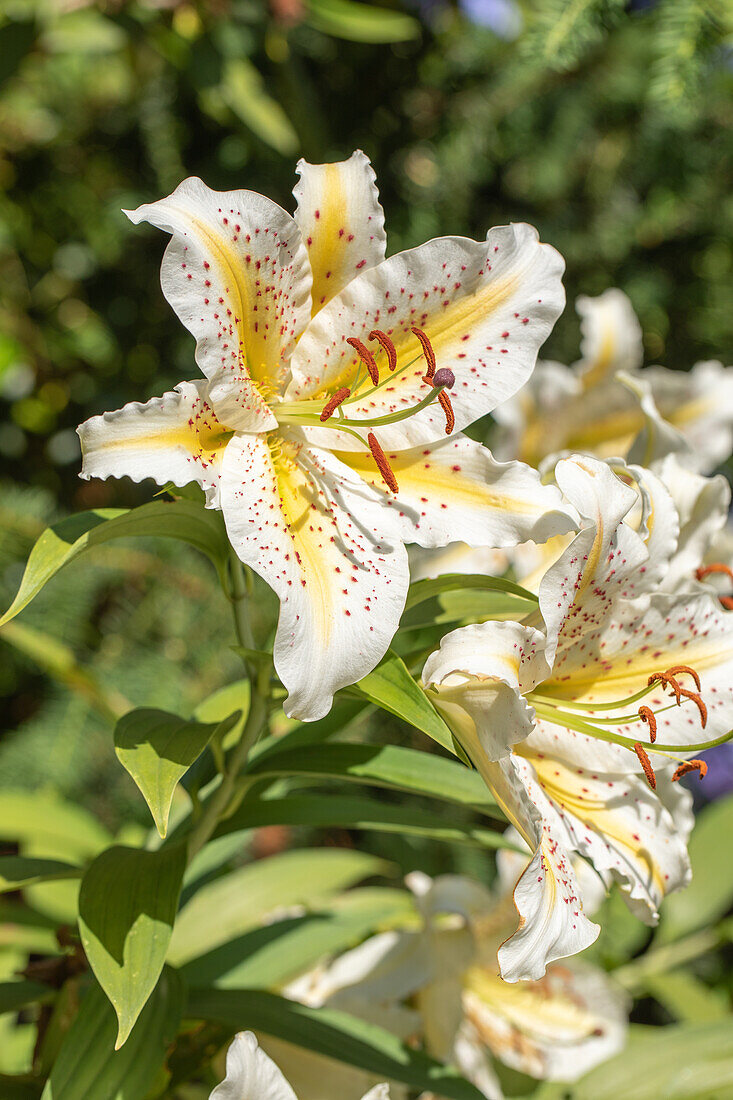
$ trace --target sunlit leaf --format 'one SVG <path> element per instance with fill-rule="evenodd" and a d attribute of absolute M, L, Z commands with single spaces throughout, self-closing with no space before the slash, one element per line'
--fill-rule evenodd
<path fill-rule="evenodd" d="M 353 41 L 375 43 L 401 42 L 419 37 L 419 26 L 415 19 L 404 13 L 374 6 L 353 0 L 306 0 L 309 22 L 319 30 L 334 36 Z"/>
<path fill-rule="evenodd" d="M 419 686 L 415 682 L 402 659 L 390 650 L 375 669 L 351 688 L 370 701 L 419 729 L 451 752 L 455 752 L 451 732 Z"/>
<path fill-rule="evenodd" d="M 186 861 L 185 847 L 172 844 L 154 853 L 115 845 L 99 855 L 84 876 L 79 899 L 79 925 L 83 945 L 91 967 L 117 1014 L 119 1026 L 116 1048 L 124 1044 L 159 978 L 170 940 Z"/>
<path fill-rule="evenodd" d="M 18 856 L 0 856 L 0 893 L 13 891 L 42 882 L 81 877 L 82 869 L 69 863 L 51 859 L 43 859 Z"/>

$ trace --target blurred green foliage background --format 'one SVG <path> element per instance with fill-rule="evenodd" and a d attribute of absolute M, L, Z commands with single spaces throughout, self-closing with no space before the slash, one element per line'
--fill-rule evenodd
<path fill-rule="evenodd" d="M 511 0 L 384 0 L 376 7 L 357 0 L 5 0 L 0 7 L 0 450 L 6 475 L 0 498 L 0 599 L 8 606 L 31 544 L 46 524 L 65 511 L 149 499 L 150 486 L 78 480 L 77 422 L 132 399 L 144 400 L 195 374 L 193 343 L 159 293 L 158 270 L 165 240 L 156 232 L 132 227 L 120 210 L 166 194 L 187 174 L 199 174 L 214 188 L 246 187 L 266 193 L 292 210 L 295 161 L 340 159 L 361 146 L 377 168 L 392 252 L 445 232 L 482 236 L 490 225 L 527 219 L 566 256 L 568 298 L 618 285 L 630 295 L 643 325 L 648 361 L 684 369 L 700 358 L 729 358 L 733 333 L 733 201 L 729 189 L 733 148 L 733 58 L 731 8 L 722 0 L 575 0 L 533 0 L 516 8 Z M 133 701 L 188 712 L 198 699 L 232 677 L 235 659 L 221 640 L 229 637 L 228 611 L 206 564 L 177 546 L 100 551 L 98 566 L 62 576 L 22 621 L 38 633 L 29 640 L 6 633 L 0 677 L 5 734 L 0 741 L 0 784 L 34 786 L 45 781 L 91 805 L 114 825 L 140 803 L 113 760 L 107 720 L 43 643 L 60 642 L 96 679 Z M 569 308 L 544 351 L 568 362 L 577 356 L 577 318 Z"/>

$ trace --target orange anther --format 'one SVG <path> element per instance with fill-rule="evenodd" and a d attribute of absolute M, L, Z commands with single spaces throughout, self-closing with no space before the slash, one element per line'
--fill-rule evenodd
<path fill-rule="evenodd" d="M 708 769 L 708 765 L 704 760 L 698 759 L 692 759 L 680 764 L 673 774 L 672 781 L 679 781 L 683 776 L 698 770 L 700 780 L 706 776 Z"/>
<path fill-rule="evenodd" d="M 722 574 L 726 575 L 733 581 L 733 568 L 721 562 L 715 562 L 697 569 L 695 573 L 696 578 L 701 581 L 711 574 Z"/>
<path fill-rule="evenodd" d="M 681 690 L 680 686 L 674 678 L 666 673 L 653 673 L 648 679 L 648 687 L 656 682 L 660 682 L 663 687 L 669 686 L 672 690 L 675 696 L 677 704 L 681 703 Z"/>
<path fill-rule="evenodd" d="M 719 599 L 720 604 L 727 610 L 733 610 L 733 597 L 729 596 L 720 596 Z"/>
<path fill-rule="evenodd" d="M 342 387 L 331 396 L 324 407 L 320 415 L 320 420 L 325 421 L 329 419 L 335 410 L 346 398 L 350 396 L 350 390 L 346 387 Z"/>
<path fill-rule="evenodd" d="M 385 482 L 391 491 L 396 494 L 398 491 L 398 483 L 381 446 L 373 433 L 369 431 L 367 441 L 375 462 Z"/>
<path fill-rule="evenodd" d="M 359 357 L 365 365 L 372 381 L 373 385 L 377 385 L 379 381 L 379 375 L 378 368 L 372 353 L 360 339 L 353 337 L 349 337 L 346 342 L 353 347 Z"/>
<path fill-rule="evenodd" d="M 683 688 L 680 688 L 681 695 L 693 701 L 699 710 L 702 728 L 705 729 L 707 722 L 707 707 L 700 695 Z"/>
<path fill-rule="evenodd" d="M 650 741 L 652 744 L 656 741 L 657 731 L 657 727 L 656 718 L 653 711 L 648 706 L 641 706 L 638 712 L 640 719 L 649 726 Z"/>
<path fill-rule="evenodd" d="M 656 777 L 648 756 L 644 748 L 640 742 L 636 742 L 633 747 L 643 770 L 648 783 L 652 790 L 656 790 Z"/>
<path fill-rule="evenodd" d="M 424 355 L 427 365 L 426 375 L 428 381 L 432 380 L 436 366 L 436 359 L 428 336 L 420 328 L 414 327 L 411 330 L 418 338 L 422 346 Z"/>
<path fill-rule="evenodd" d="M 666 675 L 674 677 L 682 673 L 687 673 L 692 677 L 695 683 L 697 690 L 700 691 L 701 687 L 701 683 L 700 678 L 696 671 L 689 666 L 685 665 L 676 665 L 666 670 Z"/>
<path fill-rule="evenodd" d="M 395 370 L 397 363 L 397 354 L 395 346 L 392 340 L 383 331 L 374 329 L 369 334 L 369 339 L 378 341 L 378 342 L 387 355 L 390 373 Z"/>
<path fill-rule="evenodd" d="M 438 396 L 438 401 L 445 414 L 446 420 L 446 425 L 445 434 L 450 435 L 454 428 L 455 424 L 455 418 L 450 398 L 443 389 Z"/>

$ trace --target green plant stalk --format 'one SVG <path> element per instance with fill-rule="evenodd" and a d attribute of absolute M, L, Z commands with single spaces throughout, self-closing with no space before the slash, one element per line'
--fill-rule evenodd
<path fill-rule="evenodd" d="M 232 748 L 227 760 L 223 762 L 221 783 L 211 796 L 199 820 L 193 828 L 188 841 L 188 859 L 189 863 L 212 836 L 221 818 L 227 815 L 234 796 L 240 800 L 243 793 L 239 786 L 240 775 L 252 747 L 256 742 L 267 720 L 269 711 L 270 689 L 269 668 L 255 669 L 250 662 L 245 661 L 251 689 L 250 708 L 239 742 Z M 227 594 L 232 605 L 236 635 L 239 643 L 244 648 L 252 650 L 256 647 L 248 613 L 248 595 L 246 579 L 242 563 L 232 550 L 229 565 L 230 590 Z"/>
<path fill-rule="evenodd" d="M 720 945 L 724 938 L 717 928 L 705 928 L 678 941 L 654 948 L 639 958 L 612 971 L 613 978 L 631 993 L 643 988 L 644 982 L 648 977 L 659 975 L 693 960 Z"/>

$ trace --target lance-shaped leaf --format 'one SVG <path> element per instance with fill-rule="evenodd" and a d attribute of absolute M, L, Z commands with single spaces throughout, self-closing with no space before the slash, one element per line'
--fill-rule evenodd
<path fill-rule="evenodd" d="M 374 670 L 354 685 L 353 689 L 371 702 L 409 723 L 429 736 L 449 751 L 455 753 L 453 738 L 450 730 L 412 677 L 403 661 L 397 654 L 390 650 Z"/>
<path fill-rule="evenodd" d="M 112 539 L 147 536 L 176 538 L 191 545 L 208 556 L 220 572 L 228 554 L 226 538 L 220 514 L 188 500 L 172 502 L 154 501 L 131 510 L 100 509 L 71 516 L 48 528 L 39 538 L 31 551 L 19 589 L 10 608 L 0 620 L 0 625 L 10 620 L 28 605 L 59 570 L 85 552 Z"/>
<path fill-rule="evenodd" d="M 509 594 L 534 605 L 538 604 L 538 596 L 516 583 L 504 578 L 487 576 L 480 574 L 444 574 L 435 578 L 427 578 L 417 581 L 410 585 L 405 607 L 409 610 L 424 601 L 450 591 L 473 589 L 479 589 Z"/>
<path fill-rule="evenodd" d="M 186 720 L 164 711 L 151 708 L 139 708 L 123 716 L 116 725 L 114 738 L 116 755 L 140 790 L 147 803 L 161 837 L 165 837 L 173 797 L 177 784 L 213 738 L 227 733 L 241 717 L 238 711 L 219 723 L 204 723 Z"/>
<path fill-rule="evenodd" d="M 85 996 L 79 1011 L 66 1035 L 40 1100 L 138 1100 L 147 1095 L 162 1067 L 166 1051 L 176 1035 L 183 1005 L 183 985 L 176 971 L 166 968 L 123 1049 L 115 1048 L 116 1023 L 114 1014 L 101 989 L 95 984 Z"/>
<path fill-rule="evenodd" d="M 363 1069 L 380 1077 L 398 1080 L 418 1092 L 427 1092 L 452 1100 L 482 1100 L 483 1094 L 454 1070 L 413 1049 L 382 1028 L 340 1011 L 311 1008 L 264 991 L 244 990 L 203 989 L 190 991 L 186 1014 L 192 1018 L 216 1021 L 231 1027 L 232 1031 L 249 1028 Z"/>
<path fill-rule="evenodd" d="M 185 846 L 171 845 L 155 852 L 117 846 L 107 849 L 92 864 L 84 876 L 79 899 L 79 925 L 83 945 L 93 971 L 112 1004 L 118 1017 L 119 1025 L 116 1049 L 123 1045 L 156 984 L 162 970 L 172 931 L 186 860 Z"/>
<path fill-rule="evenodd" d="M 404 13 L 351 0 L 308 0 L 306 7 L 309 23 L 318 29 L 336 37 L 358 42 L 381 43 L 400 42 L 415 38 L 419 35 L 419 24 L 410 16 Z"/>
<path fill-rule="evenodd" d="M 69 863 L 53 859 L 47 859 L 18 856 L 1 856 L 0 861 L 0 893 L 13 891 L 42 882 L 79 878 L 82 874 L 82 869 Z"/>
<path fill-rule="evenodd" d="M 16 1013 L 21 1009 L 33 1003 L 54 998 L 55 992 L 51 987 L 38 982 L 25 980 L 16 980 L 14 981 L 0 982 L 0 1015 L 8 1013 Z"/>
<path fill-rule="evenodd" d="M 285 775 L 345 779 L 367 785 L 395 789 L 463 804 L 496 816 L 496 804 L 479 774 L 454 760 L 423 751 L 392 745 L 337 744 L 308 745 L 269 754 L 252 762 L 247 770 L 250 775 Z M 220 830 L 231 831 L 230 825 L 238 820 L 236 813 L 220 826 Z"/>
<path fill-rule="evenodd" d="M 352 849 L 302 849 L 282 853 L 242 867 L 203 886 L 181 911 L 170 947 L 169 960 L 177 966 L 259 925 L 264 917 L 283 907 L 295 905 L 318 905 L 337 892 L 367 877 L 388 872 L 390 865 L 375 857 Z"/>

